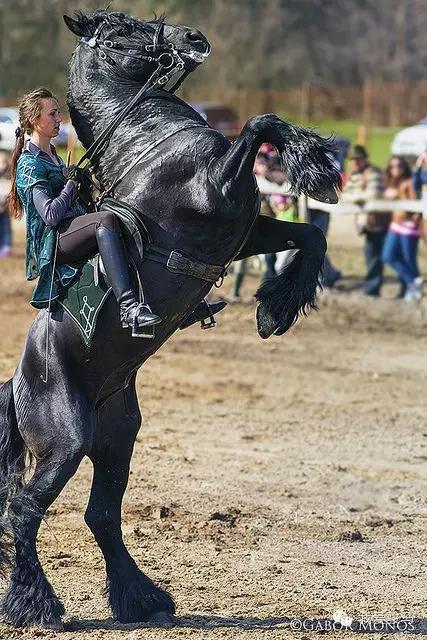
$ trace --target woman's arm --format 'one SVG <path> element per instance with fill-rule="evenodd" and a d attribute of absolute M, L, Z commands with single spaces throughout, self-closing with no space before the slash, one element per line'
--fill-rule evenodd
<path fill-rule="evenodd" d="M 56 198 L 52 198 L 49 193 L 44 184 L 34 184 L 32 196 L 34 205 L 38 213 L 44 221 L 46 225 L 54 227 L 63 219 L 73 217 L 74 213 L 71 210 L 71 205 L 76 195 L 76 189 L 75 184 L 72 180 L 68 180 L 65 186 L 61 192 Z"/>

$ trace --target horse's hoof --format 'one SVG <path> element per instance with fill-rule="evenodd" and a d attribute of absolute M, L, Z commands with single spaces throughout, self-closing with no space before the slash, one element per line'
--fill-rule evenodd
<path fill-rule="evenodd" d="M 168 628 L 174 627 L 176 623 L 175 620 L 175 616 L 169 612 L 161 611 L 152 615 L 148 621 L 149 625 L 157 627 Z"/>
<path fill-rule="evenodd" d="M 257 308 L 256 312 L 256 316 L 257 326 L 259 336 L 263 339 L 267 339 L 276 331 L 277 327 L 276 323 L 273 317 L 270 313 L 266 311 L 264 305 L 261 303 Z"/>

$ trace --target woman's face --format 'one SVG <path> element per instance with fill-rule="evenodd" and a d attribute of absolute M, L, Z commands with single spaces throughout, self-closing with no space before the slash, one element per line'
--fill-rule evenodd
<path fill-rule="evenodd" d="M 390 173 L 392 177 L 397 178 L 401 177 L 403 172 L 403 168 L 401 163 L 400 160 L 396 159 L 392 159 L 389 166 L 390 166 Z"/>
<path fill-rule="evenodd" d="M 59 133 L 61 118 L 59 106 L 56 100 L 51 98 L 43 98 L 40 100 L 41 106 L 41 110 L 40 114 L 33 124 L 33 130 L 37 132 L 40 135 L 50 138 L 55 137 Z"/>

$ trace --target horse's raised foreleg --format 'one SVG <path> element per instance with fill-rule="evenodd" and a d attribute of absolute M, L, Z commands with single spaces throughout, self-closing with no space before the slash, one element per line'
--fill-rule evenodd
<path fill-rule="evenodd" d="M 91 440 L 90 419 L 84 421 L 83 414 L 77 415 L 79 403 L 77 398 L 73 398 L 73 406 L 67 409 L 66 400 L 67 395 L 63 389 L 60 405 L 56 404 L 50 411 L 45 397 L 43 409 L 28 415 L 28 424 L 31 424 L 31 431 L 24 429 L 25 439 L 37 459 L 35 470 L 31 480 L 15 496 L 9 505 L 8 516 L 15 540 L 15 560 L 9 585 L 0 603 L 0 613 L 4 620 L 18 627 L 39 626 L 58 629 L 62 627 L 61 616 L 64 612 L 64 607 L 56 596 L 44 573 L 38 558 L 36 546 L 36 539 L 41 521 L 46 511 L 76 471 L 83 457 L 89 449 Z"/>
<path fill-rule="evenodd" d="M 175 610 L 175 605 L 170 595 L 156 586 L 139 568 L 129 553 L 123 541 L 121 527 L 121 510 L 122 500 L 128 481 L 130 460 L 133 450 L 134 443 L 141 421 L 133 380 L 127 388 L 111 397 L 98 412 L 98 429 L 91 454 L 94 470 L 92 489 L 85 519 L 102 551 L 106 564 L 108 597 L 114 618 L 125 623 L 159 620 L 163 618 L 163 623 Z"/>
<path fill-rule="evenodd" d="M 333 203 L 337 202 L 336 190 L 341 186 L 341 177 L 332 160 L 333 141 L 324 138 L 310 130 L 288 124 L 274 114 L 252 117 L 245 125 L 237 139 L 228 151 L 210 166 L 210 175 L 221 191 L 231 202 L 241 201 L 243 188 L 252 178 L 253 164 L 260 146 L 264 142 L 268 142 L 276 147 L 281 157 L 284 170 L 292 192 L 297 196 L 304 193 L 317 200 Z"/>
<path fill-rule="evenodd" d="M 273 334 L 281 335 L 295 323 L 299 315 L 304 313 L 310 308 L 315 308 L 316 292 L 318 280 L 326 251 L 326 240 L 320 229 L 314 225 L 279 221 L 265 216 L 258 217 L 250 234 L 236 260 L 263 253 L 273 253 L 290 249 L 299 250 L 293 259 L 282 271 L 279 275 L 264 282 L 256 293 L 256 297 L 260 304 L 257 310 L 258 332 L 263 339 Z"/>

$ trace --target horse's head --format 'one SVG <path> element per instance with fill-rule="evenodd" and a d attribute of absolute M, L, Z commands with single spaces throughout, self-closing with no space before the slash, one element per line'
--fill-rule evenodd
<path fill-rule="evenodd" d="M 184 26 L 166 25 L 164 20 L 142 21 L 118 12 L 99 11 L 89 15 L 78 12 L 75 19 L 64 14 L 64 20 L 69 29 L 82 39 L 80 44 L 92 50 L 93 60 L 100 72 L 112 73 L 120 77 L 133 81 L 143 83 L 152 75 L 156 68 L 160 68 L 160 85 L 174 92 L 187 75 L 203 62 L 210 52 L 210 44 L 202 33 L 196 29 Z"/>

